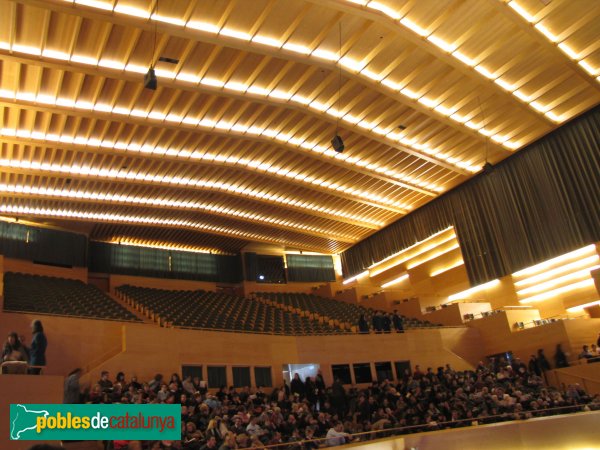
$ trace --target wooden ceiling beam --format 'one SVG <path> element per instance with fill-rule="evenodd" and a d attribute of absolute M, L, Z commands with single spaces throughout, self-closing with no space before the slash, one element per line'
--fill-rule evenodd
<path fill-rule="evenodd" d="M 295 146 L 277 142 L 279 145 L 299 151 L 311 158 L 374 178 L 433 197 L 436 197 L 435 193 L 382 174 L 346 163 L 333 158 L 328 158 L 299 148 Z M 173 81 L 161 80 L 161 86 L 167 87 L 188 92 L 207 92 L 221 96 L 248 101 L 254 101 L 261 104 L 272 105 L 275 102 L 265 99 L 251 99 L 246 96 L 217 88 L 200 86 L 198 87 L 188 86 Z M 428 156 L 426 157 L 414 151 L 407 151 L 400 147 L 396 147 L 387 139 L 377 138 L 370 133 L 362 132 L 358 126 L 350 130 L 354 133 L 392 148 L 396 148 L 419 158 L 466 176 L 468 172 L 450 164 Z M 71 63 L 65 64 L 50 62 L 42 58 L 11 55 L 7 50 L 0 50 L 0 59 L 10 60 L 24 64 L 38 65 L 51 68 L 73 72 L 74 65 Z M 140 82 L 139 77 L 121 73 L 111 69 L 79 67 L 79 64 L 76 68 L 78 73 L 89 75 L 101 75 L 107 78 L 115 78 L 132 82 Z M 214 129 L 209 132 L 234 137 L 239 137 L 272 143 L 272 140 L 258 136 L 251 136 L 235 134 Z M 283 102 L 276 105 L 307 114 L 307 110 L 298 106 L 288 104 Z M 332 124 L 336 124 L 335 118 L 317 114 L 311 112 L 309 115 Z M 114 115 L 109 113 L 100 113 L 103 119 L 111 118 L 111 120 L 124 120 L 125 116 Z M 181 124 L 176 129 L 185 128 L 198 131 L 197 128 Z M 128 117 L 128 121 L 135 118 Z M 98 114 L 96 111 L 89 114 Z"/>
<path fill-rule="evenodd" d="M 310 2 L 315 3 L 375 22 L 398 34 L 408 41 L 422 50 L 430 54 L 438 60 L 442 61 L 479 85 L 486 86 L 491 90 L 509 101 L 511 105 L 549 125 L 555 125 L 552 121 L 545 116 L 534 111 L 529 105 L 518 99 L 510 93 L 502 89 L 491 80 L 480 75 L 475 69 L 464 64 L 458 60 L 429 42 L 424 38 L 406 29 L 385 15 L 376 11 L 372 11 L 350 3 L 345 0 L 304 0 Z"/>
<path fill-rule="evenodd" d="M 253 201 L 273 207 L 292 210 L 306 215 L 318 217 L 377 231 L 381 227 L 368 223 L 352 219 L 344 218 L 334 214 L 329 214 L 292 205 L 275 203 L 265 199 L 251 197 L 231 191 L 224 191 L 207 187 L 191 186 L 184 186 L 187 189 L 206 191 L 206 190 L 229 195 L 235 197 Z M 3 138 L 2 141 L 9 143 L 23 144 L 35 146 L 43 146 L 49 148 L 58 148 L 77 151 L 84 151 L 93 154 L 97 153 L 88 147 L 71 144 L 56 143 L 44 142 L 32 142 L 31 140 L 14 137 Z M 129 156 L 133 158 L 135 154 L 129 155 L 115 152 L 109 149 L 102 149 L 103 154 L 120 157 Z M 33 172 L 43 174 L 59 174 L 52 172 L 34 169 L 28 169 L 19 172 L 15 169 L 9 169 L 20 173 L 28 173 Z M 143 180 L 119 180 L 116 182 L 125 183 L 131 183 L 142 186 L 147 186 L 147 182 Z M 165 186 L 176 188 L 180 188 L 183 186 L 172 184 L 165 184 Z M 69 174 L 68 177 L 72 178 L 79 177 L 76 174 Z M 156 160 L 164 160 L 166 157 L 156 157 Z M 90 179 L 81 174 L 80 179 Z M 152 155 L 144 155 L 145 158 L 150 158 Z M 251 172 L 252 176 L 260 172 Z M 196 164 L 201 165 L 200 160 Z"/>
<path fill-rule="evenodd" d="M 551 42 L 533 27 L 535 26 L 528 22 L 511 8 L 508 3 L 502 0 L 488 0 L 488 3 L 498 12 L 507 18 L 536 42 L 544 50 L 548 52 L 556 59 L 564 61 L 567 66 L 581 77 L 586 83 L 600 93 L 600 84 L 578 64 L 566 55 L 559 49 L 557 44 Z"/>
<path fill-rule="evenodd" d="M 178 209 L 171 206 L 149 205 L 143 205 L 144 208 L 160 210 L 161 211 L 170 211 L 185 212 L 205 215 L 205 214 L 216 217 L 224 217 L 235 222 L 239 222 L 250 223 L 254 225 L 259 225 L 268 228 L 273 228 L 279 231 L 283 231 L 297 233 L 309 236 L 313 236 L 330 239 L 349 244 L 357 243 L 357 239 L 350 239 L 346 237 L 339 237 L 335 232 L 325 233 L 305 230 L 272 223 L 265 223 L 250 219 L 231 215 L 223 212 L 218 212 L 202 209 Z M 92 205 L 110 205 L 119 208 L 129 208 L 136 205 L 133 203 L 125 203 L 112 200 L 96 200 L 79 198 L 75 196 L 71 197 L 55 195 L 38 195 L 34 193 L 14 193 L 10 192 L 11 197 L 46 200 L 61 200 L 72 201 Z M 273 232 L 274 236 L 279 232 Z"/>
<path fill-rule="evenodd" d="M 336 190 L 330 190 L 311 184 L 307 184 L 300 187 L 320 192 L 336 197 L 344 199 L 400 214 L 405 214 L 408 212 L 401 208 L 389 206 L 385 204 L 374 202 Z M 39 105 L 31 103 L 26 103 L 21 101 L 15 102 L 0 100 L 0 106 L 17 106 L 23 110 L 47 112 L 55 115 L 60 109 L 60 107 L 52 107 L 45 105 Z M 104 116 L 104 113 L 90 112 L 86 112 L 68 108 L 65 112 L 70 116 L 80 118 L 91 118 L 99 120 L 111 120 L 112 118 Z M 127 117 L 126 120 L 118 121 L 121 123 L 148 126 L 148 122 L 141 118 Z M 182 127 L 161 123 L 156 125 L 162 129 L 166 129 L 174 131 L 180 131 Z M 200 131 L 208 135 L 214 134 L 231 138 L 237 137 L 224 132 L 213 133 L 211 130 L 206 131 Z M 197 160 L 197 164 L 218 165 L 222 163 L 213 161 L 209 163 Z M 254 173 L 259 173 L 246 167 L 236 166 L 237 169 Z M 247 139 L 245 134 L 241 139 L 251 140 L 260 142 L 264 142 L 264 139 L 256 139 L 251 136 Z M 273 176 L 272 177 L 284 183 L 292 181 Z M 158 156 L 154 155 L 160 160 L 166 159 L 164 155 Z M 199 132 L 195 128 L 186 129 L 186 131 L 190 131 Z M 281 144 L 270 141 L 270 145 L 274 145 L 278 146 Z M 182 161 L 182 159 L 177 158 L 173 158 L 174 161 Z M 154 156 L 144 154 L 146 158 Z M 110 149 L 101 148 L 103 152 Z M 114 152 L 123 156 L 124 153 Z M 59 143 L 61 147 L 66 145 Z M 224 166 L 231 167 L 231 166 L 224 164 Z M 271 175 L 267 171 L 267 175 Z"/>
<path fill-rule="evenodd" d="M 330 61 L 312 58 L 308 56 L 271 47 L 220 35 L 216 36 L 196 30 L 185 29 L 171 24 L 161 22 L 155 23 L 144 19 L 116 14 L 101 10 L 97 11 L 78 5 L 59 3 L 51 1 L 29 0 L 10 0 L 42 8 L 50 8 L 55 11 L 99 21 L 108 21 L 112 23 L 130 27 L 134 26 L 149 31 L 153 32 L 156 26 L 157 32 L 184 39 L 193 39 L 197 41 L 262 55 L 274 57 L 307 65 L 315 65 L 337 73 L 341 69 L 338 65 Z M 476 131 L 445 116 L 421 104 L 415 99 L 410 99 L 399 94 L 395 94 L 380 84 L 341 67 L 345 77 L 369 88 L 388 98 L 391 98 L 431 118 L 455 129 L 485 143 L 486 137 Z M 461 173 L 461 169 L 431 157 L 424 153 L 390 142 L 386 143 L 392 147 L 409 153 L 454 171 Z M 379 138 L 366 133 L 374 140 Z M 491 144 L 503 148 L 496 143 Z M 354 126 L 354 132 L 359 132 Z M 306 0 L 312 2 L 316 0 Z"/>

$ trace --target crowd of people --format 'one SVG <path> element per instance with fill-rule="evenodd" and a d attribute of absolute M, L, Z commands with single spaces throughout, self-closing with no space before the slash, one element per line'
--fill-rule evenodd
<path fill-rule="evenodd" d="M 134 376 L 129 379 L 121 372 L 112 381 L 109 372 L 103 372 L 99 381 L 80 394 L 77 381 L 78 372 L 72 373 L 66 380 L 65 401 L 96 403 L 168 403 L 181 405 L 182 433 L 180 441 L 145 442 L 114 441 L 114 449 L 178 449 L 187 450 L 260 448 L 276 444 L 283 449 L 308 450 L 339 445 L 355 440 L 368 440 L 390 435 L 459 427 L 587 410 L 600 409 L 600 396 L 589 396 L 579 385 L 571 385 L 564 391 L 546 386 L 541 375 L 546 369 L 543 352 L 539 352 L 535 359 L 526 364 L 517 358 L 507 361 L 501 358 L 479 363 L 475 370 L 456 371 L 449 365 L 435 369 L 415 367 L 414 372 L 407 371 L 396 381 L 378 381 L 363 389 L 347 388 L 338 380 L 327 387 L 320 372 L 316 377 L 303 380 L 296 374 L 289 385 L 285 384 L 269 393 L 259 387 L 254 390 L 247 388 L 222 387 L 213 393 L 209 392 L 205 383 L 197 378 L 188 377 L 183 380 L 175 373 L 168 380 L 157 374 L 150 382 L 142 382 Z"/>
<path fill-rule="evenodd" d="M 372 320 L 372 329 L 374 333 L 391 333 L 393 331 L 400 333 L 404 332 L 403 322 L 401 316 L 400 317 L 395 309 L 392 314 L 387 312 L 378 310 L 373 313 Z M 359 316 L 358 327 L 359 333 L 365 334 L 370 332 L 369 325 L 363 313 Z"/>
<path fill-rule="evenodd" d="M 47 339 L 44 333 L 43 326 L 40 320 L 34 320 L 32 323 L 32 340 L 29 348 L 26 344 L 26 339 L 24 335 L 20 335 L 16 332 L 10 332 L 3 347 L 0 363 L 21 362 L 29 364 L 28 373 L 33 374 L 40 374 L 42 367 L 46 365 L 46 359 L 45 355 L 47 346 Z"/>

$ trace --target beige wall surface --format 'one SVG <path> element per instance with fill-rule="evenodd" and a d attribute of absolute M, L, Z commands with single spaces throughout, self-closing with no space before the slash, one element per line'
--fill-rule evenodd
<path fill-rule="evenodd" d="M 557 416 L 471 427 L 415 434 L 381 440 L 371 443 L 364 442 L 338 447 L 339 449 L 352 448 L 358 448 L 368 450 L 405 450 L 409 449 L 428 450 L 481 450 L 590 450 L 599 448 L 600 438 L 600 411 Z"/>
<path fill-rule="evenodd" d="M 63 399 L 63 392 L 64 378 L 61 376 L 38 376 L 16 375 L 0 375 L 0 447 L 4 450 L 25 450 L 32 446 L 35 442 L 27 441 L 13 441 L 9 440 L 10 432 L 10 404 L 41 404 L 62 403 Z"/>
<path fill-rule="evenodd" d="M 25 336 L 27 346 L 31 341 L 31 324 L 34 319 L 41 319 L 48 342 L 46 354 L 47 365 L 43 373 L 51 375 L 65 375 L 78 366 L 83 368 L 96 360 L 103 360 L 105 355 L 112 353 L 120 348 L 122 337 L 121 329 L 124 322 L 85 319 L 29 314 L 23 314 L 0 312 L 0 337 L 2 337 L 2 344 L 9 332 L 14 331 Z"/>

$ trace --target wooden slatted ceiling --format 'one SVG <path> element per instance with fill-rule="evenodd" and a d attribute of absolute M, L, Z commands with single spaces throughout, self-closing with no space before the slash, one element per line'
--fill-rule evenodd
<path fill-rule="evenodd" d="M 0 194 L 4 213 L 64 225 L 92 221 L 101 223 L 88 229 L 92 238 L 107 240 L 134 239 L 235 252 L 249 241 L 272 242 L 291 248 L 331 253 L 340 251 L 460 183 L 479 170 L 487 158 L 495 163 L 600 101 L 600 81 L 593 72 L 600 67 L 600 4 L 583 1 L 552 0 L 547 6 L 536 0 L 437 0 L 433 1 L 305 0 L 202 1 L 144 0 L 63 1 L 11 0 L 0 3 Z M 144 89 L 141 80 L 150 64 L 155 62 L 160 86 L 155 92 Z M 336 154 L 328 144 L 337 129 L 347 146 L 344 154 Z M 179 61 L 174 64 L 155 61 L 159 55 Z"/>

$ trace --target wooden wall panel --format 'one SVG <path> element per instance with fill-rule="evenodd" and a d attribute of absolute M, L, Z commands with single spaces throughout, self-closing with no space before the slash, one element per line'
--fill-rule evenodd
<path fill-rule="evenodd" d="M 30 261 L 21 260 L 10 258 L 4 258 L 4 273 L 9 272 L 16 272 L 43 276 L 56 277 L 80 280 L 87 284 L 88 272 L 87 268 L 81 267 L 65 268 L 39 264 L 35 264 Z"/>

